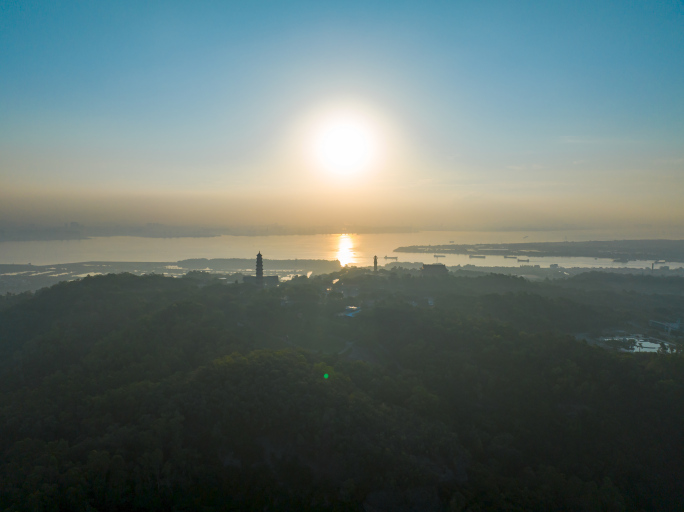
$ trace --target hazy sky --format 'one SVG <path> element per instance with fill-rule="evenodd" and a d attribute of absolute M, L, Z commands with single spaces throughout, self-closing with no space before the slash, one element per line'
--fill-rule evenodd
<path fill-rule="evenodd" d="M 378 1 L 262 1 L 204 2 L 26 2 L 0 1 L 0 215 L 4 222 L 154 222 L 227 225 L 252 223 L 315 224 L 348 222 L 483 229 L 684 224 L 684 3 L 680 1 Z M 312 141 L 330 116 L 343 112 L 353 114 L 371 134 L 376 157 L 367 167 L 349 174 L 331 173 L 312 162 Z"/>

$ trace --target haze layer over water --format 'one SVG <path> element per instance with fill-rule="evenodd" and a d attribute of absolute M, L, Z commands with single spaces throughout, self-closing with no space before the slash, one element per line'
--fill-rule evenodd
<path fill-rule="evenodd" d="M 516 259 L 506 259 L 501 256 L 488 256 L 484 259 L 471 259 L 466 255 L 447 255 L 437 259 L 431 254 L 393 253 L 400 246 L 428 245 L 495 243 L 578 241 L 621 239 L 620 233 L 595 231 L 477 232 L 430 231 L 412 233 L 261 236 L 223 236 L 199 238 L 98 237 L 82 240 L 10 242 L 0 243 L 0 263 L 8 263 L 41 265 L 95 261 L 173 262 L 193 258 L 252 258 L 259 250 L 268 259 L 307 259 L 338 260 L 344 265 L 370 266 L 373 262 L 373 256 L 378 255 L 380 265 L 391 261 L 384 256 L 396 257 L 401 261 L 430 263 L 438 261 L 447 265 L 516 266 L 520 264 Z M 583 258 L 531 258 L 529 263 L 544 266 L 554 263 L 564 266 L 644 268 L 645 262 L 620 263 L 605 259 Z M 650 238 L 682 238 L 678 232 L 660 232 Z"/>

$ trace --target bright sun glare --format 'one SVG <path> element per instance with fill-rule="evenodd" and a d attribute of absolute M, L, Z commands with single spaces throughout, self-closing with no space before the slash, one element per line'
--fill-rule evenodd
<path fill-rule="evenodd" d="M 355 262 L 354 250 L 353 252 L 354 246 L 353 240 L 351 236 L 347 234 L 340 234 L 338 240 L 338 245 L 337 250 L 336 257 L 342 266 Z"/>
<path fill-rule="evenodd" d="M 373 131 L 368 123 L 361 118 L 350 115 L 337 115 L 324 120 L 314 133 L 313 148 L 314 157 L 317 165 L 330 172 L 342 174 L 350 174 L 369 169 L 375 158 L 377 151 L 377 143 Z"/>

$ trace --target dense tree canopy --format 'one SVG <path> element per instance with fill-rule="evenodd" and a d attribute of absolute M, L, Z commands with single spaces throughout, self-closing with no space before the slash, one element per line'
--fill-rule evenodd
<path fill-rule="evenodd" d="M 197 274 L 181 279 L 123 274 L 93 277 L 20 296 L 5 296 L 0 307 L 0 507 L 6 510 L 549 510 L 681 510 L 684 503 L 684 358 L 680 353 L 615 353 L 577 340 L 569 334 L 636 325 L 658 315 L 665 320 L 682 311 L 682 283 L 596 275 L 555 283 L 536 283 L 509 277 L 422 279 L 400 271 L 376 274 L 347 270 L 313 279 L 299 278 L 267 290 L 244 284 L 224 284 Z M 358 316 L 344 316 L 346 306 L 360 307 Z"/>

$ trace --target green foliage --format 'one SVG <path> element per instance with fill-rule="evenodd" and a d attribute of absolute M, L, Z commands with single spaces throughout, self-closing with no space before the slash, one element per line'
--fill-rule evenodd
<path fill-rule="evenodd" d="M 352 269 L 314 279 L 297 279 L 273 289 L 222 283 L 202 274 L 179 280 L 157 276 L 108 275 L 61 284 L 26 297 L 6 299 L 0 311 L 0 509 L 9 510 L 357 510 L 361 507 L 378 510 L 680 510 L 684 501 L 680 485 L 684 474 L 684 357 L 680 354 L 622 354 L 591 347 L 563 333 L 601 328 L 634 315 L 634 291 L 617 292 L 614 279 L 605 288 L 600 275 L 584 288 L 576 281 L 560 286 L 498 276 L 437 279 L 374 276 Z M 362 308 L 355 318 L 337 316 L 350 304 Z M 641 303 L 657 305 L 664 299 L 651 291 Z M 600 296 L 617 298 L 605 304 Z"/>

